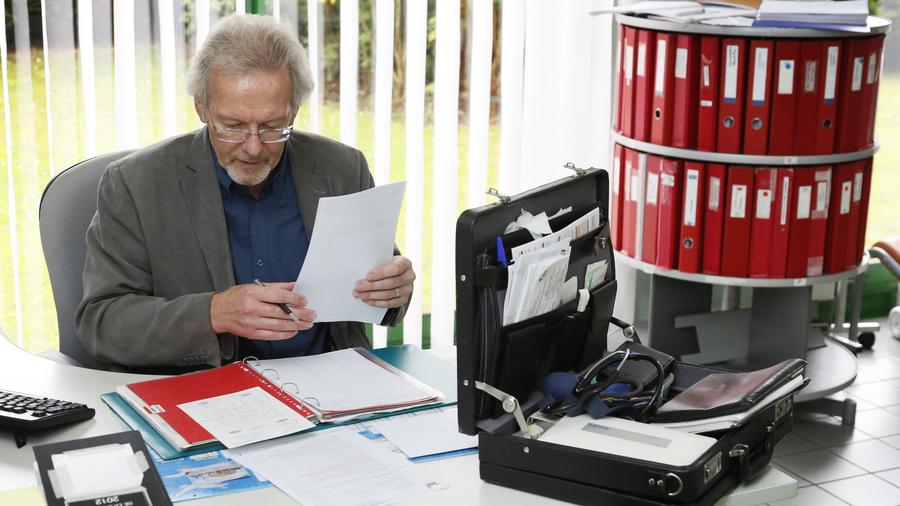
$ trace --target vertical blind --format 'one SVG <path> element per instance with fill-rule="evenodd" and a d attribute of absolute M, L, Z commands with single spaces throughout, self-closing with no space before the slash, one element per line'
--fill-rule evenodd
<path fill-rule="evenodd" d="M 321 0 L 266 0 L 265 11 L 288 23 L 307 45 L 317 88 L 295 124 L 365 150 L 377 184 L 407 180 L 399 244 L 419 276 L 402 332 L 402 343 L 422 344 L 422 334 L 430 335 L 432 348 L 454 344 L 455 266 L 455 223 L 461 210 L 493 202 L 485 193 L 490 185 L 509 195 L 568 175 L 563 165 L 607 167 L 609 158 L 608 132 L 614 35 L 610 16 L 592 16 L 589 11 L 612 4 L 612 0 L 342 0 L 326 4 Z M 220 17 L 248 11 L 244 1 L 110 0 L 40 0 L 40 19 L 27 16 L 35 1 L 11 0 L 7 4 L 6 37 L 0 39 L 3 93 L 3 152 L 0 163 L 6 163 L 5 191 L 0 191 L 0 324 L 8 336 L 33 352 L 56 346 L 55 313 L 39 240 L 37 214 L 42 189 L 53 174 L 89 157 L 119 149 L 137 148 L 200 126 L 183 81 L 194 52 Z M 339 93 L 338 118 L 326 117 L 336 89 Z M 374 346 L 387 345 L 387 331 L 375 327 Z M 423 314 L 431 314 L 430 325 L 423 326 Z M 367 57 L 373 64 L 360 66 Z"/>

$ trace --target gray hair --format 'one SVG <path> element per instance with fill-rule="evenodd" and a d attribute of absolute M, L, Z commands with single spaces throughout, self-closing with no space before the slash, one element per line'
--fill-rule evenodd
<path fill-rule="evenodd" d="M 312 93 L 314 85 L 307 52 L 288 26 L 280 23 L 270 16 L 244 14 L 229 16 L 218 21 L 195 56 L 187 76 L 187 92 L 205 108 L 210 100 L 209 79 L 213 72 L 221 72 L 227 75 L 245 75 L 257 71 L 277 71 L 286 68 L 290 73 L 293 89 L 291 105 L 296 111 Z"/>

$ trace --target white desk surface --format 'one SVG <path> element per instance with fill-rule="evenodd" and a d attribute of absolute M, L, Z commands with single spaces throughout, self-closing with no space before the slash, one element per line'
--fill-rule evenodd
<path fill-rule="evenodd" d="M 35 445 L 112 433 L 121 430 L 99 395 L 114 391 L 116 386 L 150 379 L 154 376 L 104 372 L 68 366 L 30 354 L 14 345 L 0 332 L 0 388 L 31 394 L 84 403 L 96 410 L 96 416 L 89 420 L 28 433 L 26 447 L 17 450 L 12 432 L 0 429 L 0 491 L 4 491 L 36 486 L 33 468 L 34 457 L 31 447 Z M 450 482 L 449 488 L 405 501 L 399 504 L 458 505 L 479 505 L 516 504 L 522 506 L 560 504 L 567 503 L 483 482 L 479 477 L 477 453 L 465 456 L 434 461 L 419 464 L 433 474 Z M 716 506 L 751 506 L 796 496 L 797 481 L 771 467 L 750 485 L 741 485 L 720 501 Z M 275 487 L 257 490 L 188 501 L 189 505 L 242 505 L 251 502 L 269 505 L 293 505 L 297 504 Z M 452 362 L 456 355 L 452 350 L 435 350 L 435 355 Z"/>

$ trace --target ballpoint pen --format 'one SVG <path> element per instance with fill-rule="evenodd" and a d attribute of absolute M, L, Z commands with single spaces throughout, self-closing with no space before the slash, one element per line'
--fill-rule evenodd
<path fill-rule="evenodd" d="M 287 305 L 283 303 L 274 303 L 277 305 L 289 316 L 297 323 L 301 323 L 297 317 L 293 313 Z M 254 283 L 259 286 L 264 287 L 267 286 L 259 280 L 255 278 Z"/>

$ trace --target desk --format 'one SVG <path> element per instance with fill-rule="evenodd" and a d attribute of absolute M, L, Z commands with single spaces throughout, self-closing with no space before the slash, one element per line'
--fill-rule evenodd
<path fill-rule="evenodd" d="M 0 386 L 11 390 L 84 403 L 97 410 L 92 420 L 27 433 L 27 446 L 17 450 L 11 431 L 0 431 L 0 491 L 35 486 L 32 445 L 100 435 L 121 431 L 101 398 L 101 394 L 114 391 L 116 386 L 156 378 L 152 376 L 99 371 L 67 366 L 31 354 L 12 344 L 0 330 Z M 398 503 L 406 505 L 422 504 L 447 506 L 513 504 L 522 506 L 563 505 L 567 503 L 482 482 L 479 478 L 477 453 L 465 456 L 418 464 L 432 473 L 450 482 L 450 488 Z M 716 506 L 750 506 L 796 496 L 797 482 L 771 466 L 762 477 L 749 486 L 740 486 L 729 495 L 718 502 Z M 194 500 L 182 503 L 189 506 L 258 504 L 296 506 L 295 502 L 276 488 L 271 488 Z M 435 354 L 444 359 L 455 358 L 455 353 L 439 349 Z"/>

